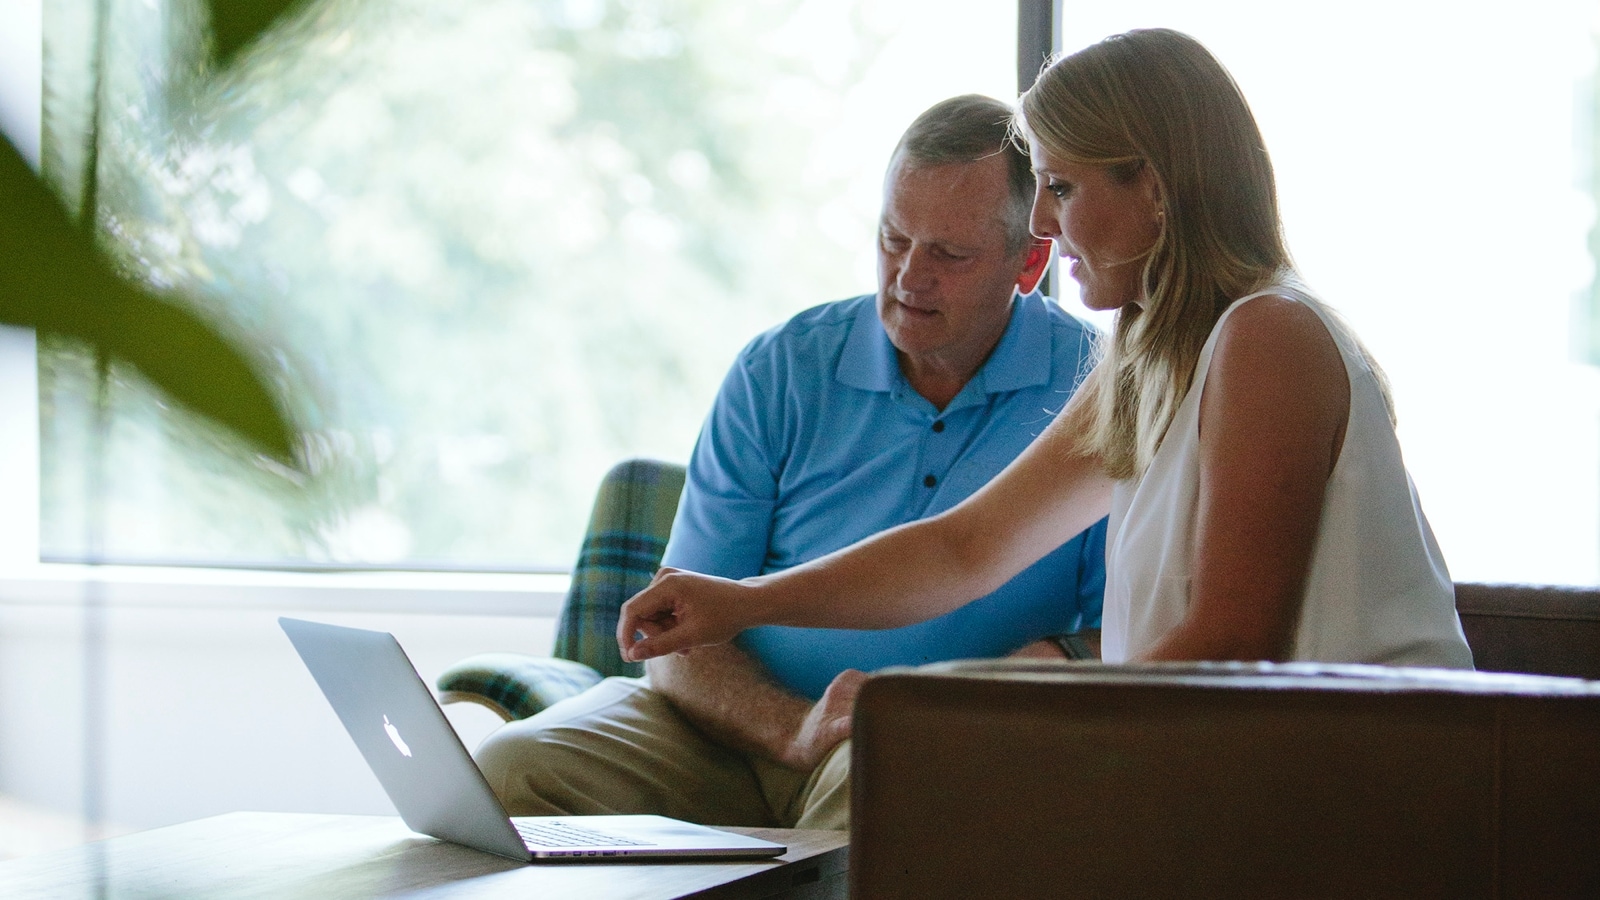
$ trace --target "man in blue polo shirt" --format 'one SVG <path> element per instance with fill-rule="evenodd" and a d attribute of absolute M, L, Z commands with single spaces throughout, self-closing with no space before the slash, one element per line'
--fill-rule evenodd
<path fill-rule="evenodd" d="M 754 339 L 735 360 L 697 442 L 663 565 L 735 578 L 791 567 L 896 525 L 935 514 L 960 502 L 1012 461 L 1061 407 L 1091 363 L 1092 335 L 1084 325 L 1035 292 L 1052 253 L 1027 231 L 1034 185 L 1028 159 L 1007 137 L 1008 106 L 972 94 L 937 104 L 913 122 L 890 161 L 878 238 L 879 292 L 817 307 Z M 609 679 L 590 691 L 495 733 L 476 753 L 480 765 L 512 815 L 650 812 L 712 824 L 847 829 L 850 709 L 865 672 L 886 666 L 1013 654 L 1061 656 L 1083 646 L 1068 635 L 1099 626 L 1104 551 L 1104 522 L 1050 554 L 991 595 L 943 617 L 895 631 L 853 631 L 764 627 L 745 632 L 735 643 L 650 661 L 646 680 Z"/>

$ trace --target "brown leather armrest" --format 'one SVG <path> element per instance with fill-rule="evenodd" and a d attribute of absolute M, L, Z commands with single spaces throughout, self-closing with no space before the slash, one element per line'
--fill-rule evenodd
<path fill-rule="evenodd" d="M 1569 679 L 1361 667 L 1230 665 L 1127 668 L 1092 664 L 994 661 L 888 673 L 867 680 L 856 703 L 853 748 L 852 895 L 876 898 L 1055 896 L 1404 896 L 1409 897 L 1600 896 L 1600 684 Z"/>

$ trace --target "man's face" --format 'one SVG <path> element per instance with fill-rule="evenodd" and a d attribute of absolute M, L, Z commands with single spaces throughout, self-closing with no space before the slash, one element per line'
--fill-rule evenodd
<path fill-rule="evenodd" d="M 1009 320 L 1013 290 L 1024 267 L 1028 248 L 1008 253 L 1003 215 L 1008 198 L 1007 162 L 999 154 L 969 163 L 928 166 L 911 165 L 896 156 L 886 180 L 878 243 L 879 279 L 878 312 L 889 338 L 900 353 L 902 369 L 915 386 L 922 372 L 966 380 L 976 371 L 1002 336 Z"/>

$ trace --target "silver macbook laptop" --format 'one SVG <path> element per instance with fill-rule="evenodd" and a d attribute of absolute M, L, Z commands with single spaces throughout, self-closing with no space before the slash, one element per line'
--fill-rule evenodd
<path fill-rule="evenodd" d="M 424 834 L 519 860 L 597 861 L 622 857 L 773 857 L 787 851 L 783 845 L 660 816 L 636 815 L 510 818 L 395 638 L 391 634 L 280 617 L 279 622 L 409 828 Z"/>

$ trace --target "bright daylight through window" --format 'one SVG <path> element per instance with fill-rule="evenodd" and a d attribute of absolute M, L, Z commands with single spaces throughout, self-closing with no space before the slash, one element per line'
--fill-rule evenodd
<path fill-rule="evenodd" d="M 1596 54 L 1600 7 L 1587 0 L 1541 0 L 1518 4 L 1363 0 L 1293 9 L 1265 0 L 1196 3 L 1179 0 L 1130 0 L 1118 4 L 1065 4 L 1062 44 L 1069 51 L 1114 32 L 1157 24 L 1186 31 L 1205 43 L 1229 68 L 1253 107 L 1275 166 L 1289 246 L 1309 283 L 1352 323 L 1393 382 L 1405 459 L 1455 580 L 1593 584 L 1600 580 L 1600 356 L 1595 356 L 1596 290 Z"/>
<path fill-rule="evenodd" d="M 104 553 L 110 560 L 288 564 L 306 561 L 517 568 L 570 566 L 599 475 L 629 454 L 685 460 L 705 410 L 734 352 L 756 332 L 805 307 L 871 289 L 879 177 L 897 134 L 927 104 L 959 91 L 1015 95 L 1016 6 L 968 22 L 959 4 L 898 0 L 630 0 L 479 0 L 465 4 L 325 0 L 272 36 L 219 87 L 194 77 L 204 32 L 195 2 L 112 0 L 100 171 L 101 217 L 126 268 L 159 287 L 180 287 L 281 353 L 281 372 L 313 434 L 310 502 L 292 500 L 264 473 L 215 450 L 122 376 L 114 381 Z M 43 550 L 49 559 L 83 555 L 91 361 L 67 345 L 41 351 Z M 77 196 L 87 115 L 92 0 L 48 4 L 46 15 L 45 169 L 66 197 Z"/>
<path fill-rule="evenodd" d="M 1016 5 L 900 0 L 481 0 L 460 4 L 323 0 L 260 47 L 223 86 L 192 87 L 201 31 L 192 0 L 110 0 L 109 99 L 101 162 L 103 221 L 126 268 L 156 285 L 188 288 L 223 317 L 283 350 L 279 377 L 293 389 L 314 435 L 311 502 L 284 500 L 273 479 L 214 450 L 122 378 L 115 383 L 106 553 L 112 558 L 250 563 L 341 562 L 559 568 L 569 564 L 599 474 L 628 454 L 684 460 L 719 378 L 741 343 L 800 308 L 870 289 L 878 180 L 894 137 L 929 102 L 964 91 L 1014 96 Z M 1600 378 L 1595 369 L 1596 7 L 1576 0 L 1508 4 L 1364 1 L 1285 12 L 1281 3 L 1135 1 L 1062 6 L 1065 49 L 1135 26 L 1164 25 L 1192 32 L 1230 66 L 1256 110 L 1276 164 L 1290 245 L 1312 285 L 1349 318 L 1393 379 L 1407 460 L 1456 579 L 1594 583 L 1600 575 Z M 68 346 L 41 349 L 43 552 L 54 559 L 82 555 L 89 363 Z M 81 174 L 89 0 L 61 0 L 46 9 L 45 169 L 70 198 Z"/>

